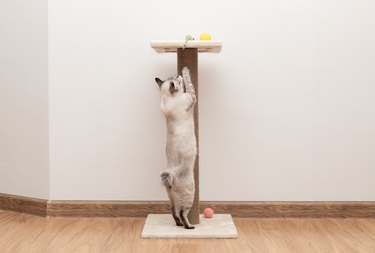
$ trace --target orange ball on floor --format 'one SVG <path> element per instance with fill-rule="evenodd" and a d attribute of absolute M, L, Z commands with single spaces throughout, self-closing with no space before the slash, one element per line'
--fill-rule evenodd
<path fill-rule="evenodd" d="M 205 218 L 212 218 L 214 213 L 213 209 L 209 208 L 205 208 L 203 213 Z"/>

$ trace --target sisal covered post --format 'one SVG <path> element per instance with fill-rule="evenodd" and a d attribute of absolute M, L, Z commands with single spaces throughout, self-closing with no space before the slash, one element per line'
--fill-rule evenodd
<path fill-rule="evenodd" d="M 198 98 L 198 48 L 188 48 L 184 49 L 182 48 L 178 48 L 177 53 L 177 70 L 180 75 L 182 75 L 182 70 L 185 66 L 189 68 L 190 72 L 190 76 L 195 89 L 196 97 L 196 102 L 194 110 L 194 115 L 195 133 L 197 144 L 197 154 L 194 167 L 195 192 L 193 205 L 190 210 L 188 217 L 189 221 L 193 224 L 199 224 L 199 215 L 200 211 L 199 200 L 199 121 Z"/>

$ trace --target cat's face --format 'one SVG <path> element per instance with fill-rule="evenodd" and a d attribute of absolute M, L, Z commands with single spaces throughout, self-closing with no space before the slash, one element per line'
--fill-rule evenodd
<path fill-rule="evenodd" d="M 186 92 L 186 88 L 182 77 L 179 75 L 175 75 L 171 77 L 170 77 L 165 80 L 164 81 L 158 78 L 155 78 L 155 80 L 158 85 L 160 89 L 161 95 L 172 96 L 176 96 L 178 95 Z"/>

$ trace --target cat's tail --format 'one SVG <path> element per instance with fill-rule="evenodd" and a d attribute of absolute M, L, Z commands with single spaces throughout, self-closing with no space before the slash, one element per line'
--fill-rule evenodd
<path fill-rule="evenodd" d="M 161 171 L 160 175 L 162 183 L 165 187 L 170 187 L 172 186 L 173 178 L 172 174 L 170 170 L 165 170 Z"/>

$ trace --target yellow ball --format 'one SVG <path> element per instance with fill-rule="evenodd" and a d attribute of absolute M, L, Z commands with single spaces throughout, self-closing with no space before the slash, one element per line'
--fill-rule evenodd
<path fill-rule="evenodd" d="M 210 34 L 208 33 L 203 33 L 202 35 L 201 33 L 200 40 L 211 40 L 212 38 Z"/>

